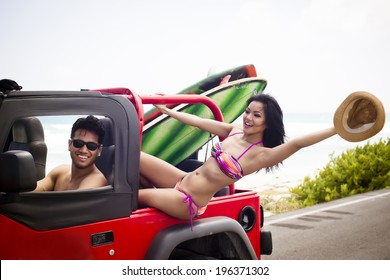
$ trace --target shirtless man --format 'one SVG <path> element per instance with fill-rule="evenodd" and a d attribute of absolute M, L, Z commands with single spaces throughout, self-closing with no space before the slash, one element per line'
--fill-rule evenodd
<path fill-rule="evenodd" d="M 72 165 L 60 165 L 47 174 L 47 176 L 37 182 L 37 187 L 35 191 L 54 191 L 75 190 L 99 187 L 102 186 L 107 185 L 107 181 L 105 177 L 95 165 L 96 158 L 101 154 L 103 138 L 105 133 L 104 128 L 99 120 L 95 117 L 91 115 L 85 118 L 79 118 L 73 125 L 71 132 L 71 138 L 68 142 L 68 148 L 72 161 Z"/>

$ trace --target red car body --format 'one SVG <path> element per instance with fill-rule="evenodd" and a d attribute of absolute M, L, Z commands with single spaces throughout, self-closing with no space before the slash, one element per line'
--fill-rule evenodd
<path fill-rule="evenodd" d="M 153 208 L 139 208 L 137 201 L 139 160 L 139 152 L 142 142 L 143 113 L 143 104 L 160 103 L 204 103 L 211 109 L 217 120 L 222 120 L 222 114 L 212 100 L 202 96 L 138 96 L 126 88 L 95 91 L 65 92 L 16 92 L 3 97 L 0 106 L 0 169 L 0 259 L 53 259 L 57 260 L 82 259 L 180 259 L 184 258 L 247 259 L 260 259 L 262 254 L 270 254 L 272 250 L 272 242 L 270 233 L 261 231 L 263 216 L 259 196 L 255 191 L 235 190 L 233 185 L 222 195 L 214 197 L 209 204 L 205 214 L 194 220 L 192 231 L 188 221 L 175 219 Z M 35 181 L 28 178 L 35 169 L 30 163 L 35 157 L 28 151 L 11 151 L 10 144 L 13 140 L 12 130 L 16 119 L 40 115 L 68 115 L 70 114 L 99 114 L 111 118 L 115 126 L 114 132 L 115 160 L 114 180 L 109 186 L 92 190 L 45 193 L 31 193 Z"/>

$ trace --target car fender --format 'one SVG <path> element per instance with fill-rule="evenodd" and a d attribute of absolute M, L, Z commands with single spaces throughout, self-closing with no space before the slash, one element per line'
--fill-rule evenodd
<path fill-rule="evenodd" d="M 246 250 L 243 251 L 241 246 L 239 251 L 243 258 L 248 259 L 258 259 L 244 230 L 240 224 L 235 220 L 231 218 L 222 216 L 217 217 L 206 218 L 193 221 L 193 227 L 192 231 L 189 223 L 183 223 L 174 225 L 161 230 L 154 238 L 145 256 L 145 259 L 160 259 L 158 260 L 168 259 L 172 251 L 180 244 L 185 241 L 225 232 L 237 234 L 235 235 L 242 240 Z M 238 246 L 237 244 L 233 244 L 233 246 Z"/>

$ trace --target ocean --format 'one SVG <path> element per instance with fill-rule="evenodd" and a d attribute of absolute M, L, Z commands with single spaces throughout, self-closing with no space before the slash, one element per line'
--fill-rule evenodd
<path fill-rule="evenodd" d="M 301 183 L 306 176 L 312 177 L 329 162 L 331 153 L 337 156 L 348 149 L 365 145 L 368 141 L 371 143 L 390 137 L 389 115 L 388 113 L 385 125 L 381 132 L 367 141 L 354 143 L 346 141 L 337 135 L 310 147 L 304 148 L 284 161 L 282 165 L 276 170 L 270 173 L 266 173 L 262 170 L 257 173 L 251 174 L 244 177 L 235 184 L 236 188 L 240 189 L 255 189 L 260 192 L 265 190 L 279 188 L 283 189 L 293 187 Z M 73 123 L 79 116 L 71 116 L 69 117 L 42 117 L 40 118 L 45 130 L 45 141 L 48 147 L 48 155 L 46 169 L 46 173 L 60 164 L 66 163 L 70 164 L 70 158 L 68 150 L 68 140 L 70 137 L 70 131 Z M 285 113 L 284 120 L 286 133 L 289 139 L 324 128 L 329 127 L 333 125 L 333 113 Z M 200 153 L 200 157 L 204 158 L 205 148 Z M 236 121 L 241 123 L 241 117 Z"/>

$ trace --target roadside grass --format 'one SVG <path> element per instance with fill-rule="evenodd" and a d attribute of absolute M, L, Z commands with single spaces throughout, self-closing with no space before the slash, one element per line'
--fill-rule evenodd
<path fill-rule="evenodd" d="M 385 188 L 390 188 L 390 138 L 372 144 L 368 143 L 362 147 L 359 146 L 353 149 L 349 149 L 337 157 L 330 155 L 330 162 L 313 178 L 306 177 L 301 184 L 295 187 L 287 189 L 285 188 L 280 190 L 276 189 L 260 192 L 261 204 L 265 210 L 274 214 L 283 213 L 349 196 L 357 194 Z"/>
<path fill-rule="evenodd" d="M 292 193 L 288 191 L 269 190 L 267 191 L 259 192 L 261 199 L 261 204 L 263 207 L 264 211 L 269 212 L 273 214 L 278 214 L 296 210 L 304 207 L 296 198 Z"/>

